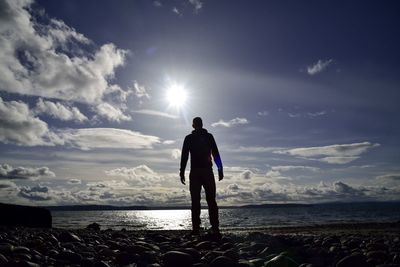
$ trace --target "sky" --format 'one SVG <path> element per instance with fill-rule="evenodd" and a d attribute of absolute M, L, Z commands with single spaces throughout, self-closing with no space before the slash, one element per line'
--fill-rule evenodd
<path fill-rule="evenodd" d="M 314 203 L 338 201 L 400 201 L 400 89 L 400 16 L 400 4 L 396 1 L 314 1 L 176 0 L 90 1 L 0 0 L 0 202 L 33 205 L 58 205 L 95 204 L 165 206 L 190 205 L 189 187 L 179 183 L 180 154 L 184 137 L 192 131 L 192 117 L 203 117 L 204 126 L 216 139 L 224 166 L 225 179 L 217 183 L 217 202 L 221 205 L 236 205 L 270 203 Z"/>

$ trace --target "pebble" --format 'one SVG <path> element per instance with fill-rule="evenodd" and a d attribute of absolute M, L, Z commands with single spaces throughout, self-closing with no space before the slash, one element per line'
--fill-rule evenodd
<path fill-rule="evenodd" d="M 186 232 L 180 231 L 127 231 L 84 229 L 67 230 L 63 229 L 33 229 L 17 228 L 3 228 L 0 232 L 0 266 L 62 266 L 101 267 L 134 266 L 145 267 L 194 266 L 199 267 L 222 266 L 245 267 L 275 267 L 288 266 L 314 267 L 331 266 L 344 267 L 348 266 L 355 267 L 359 266 L 400 267 L 400 243 L 397 236 L 392 233 L 376 235 L 362 234 L 331 234 L 327 233 L 311 234 L 268 234 L 261 232 L 242 233 L 238 232 L 227 232 L 220 240 L 210 239 L 206 236 L 194 237 L 186 236 Z"/>
<path fill-rule="evenodd" d="M 211 263 L 211 267 L 232 267 L 236 265 L 236 264 L 231 258 L 224 256 L 218 256 L 220 257 L 216 257 Z"/>
<path fill-rule="evenodd" d="M 163 255 L 163 262 L 165 267 L 175 267 L 179 266 L 181 267 L 192 266 L 193 262 L 193 258 L 190 254 L 178 251 L 169 251 Z"/>

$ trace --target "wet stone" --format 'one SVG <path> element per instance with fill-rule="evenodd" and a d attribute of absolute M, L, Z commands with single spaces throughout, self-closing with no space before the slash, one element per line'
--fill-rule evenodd
<path fill-rule="evenodd" d="M 219 256 L 212 261 L 210 265 L 213 267 L 231 267 L 236 265 L 236 264 L 232 259 L 225 256 Z"/>
<path fill-rule="evenodd" d="M 359 253 L 357 253 L 345 257 L 340 260 L 336 265 L 338 267 L 351 267 L 360 266 L 364 266 L 367 264 L 364 256 Z"/>
<path fill-rule="evenodd" d="M 190 254 L 178 251 L 169 251 L 163 255 L 163 262 L 165 267 L 171 267 L 182 266 L 180 267 L 192 266 L 193 261 L 193 257 Z"/>

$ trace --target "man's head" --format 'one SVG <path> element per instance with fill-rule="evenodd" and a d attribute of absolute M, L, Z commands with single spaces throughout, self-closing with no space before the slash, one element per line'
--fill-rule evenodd
<path fill-rule="evenodd" d="M 193 120 L 192 128 L 193 127 L 195 129 L 201 129 L 203 126 L 202 119 L 199 117 L 195 117 Z"/>

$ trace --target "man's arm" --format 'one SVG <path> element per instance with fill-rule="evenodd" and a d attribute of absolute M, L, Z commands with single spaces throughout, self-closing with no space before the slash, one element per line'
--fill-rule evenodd
<path fill-rule="evenodd" d="M 218 149 L 217 145 L 213 136 L 210 133 L 211 139 L 211 149 L 215 164 L 217 165 L 218 171 L 219 180 L 222 180 L 224 176 L 223 173 L 223 167 L 222 162 Z"/>
<path fill-rule="evenodd" d="M 180 176 L 182 184 L 185 184 L 185 171 L 189 155 L 189 150 L 188 137 L 185 137 L 185 138 L 182 149 L 181 155 L 180 172 Z"/>

